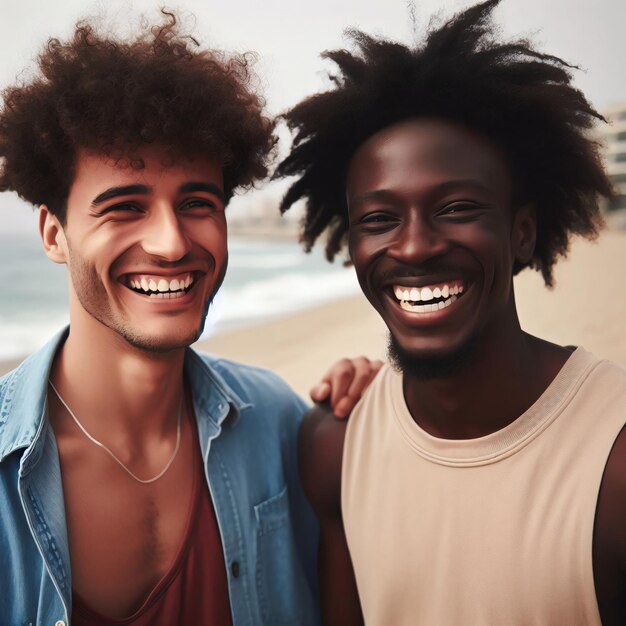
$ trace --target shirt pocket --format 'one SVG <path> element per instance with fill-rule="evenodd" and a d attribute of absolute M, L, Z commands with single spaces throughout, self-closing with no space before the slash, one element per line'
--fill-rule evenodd
<path fill-rule="evenodd" d="M 314 623 L 311 591 L 307 583 L 294 541 L 290 517 L 288 493 L 286 486 L 279 494 L 259 504 L 254 507 L 257 529 L 257 549 L 256 580 L 261 616 L 265 626 L 296 626 Z"/>

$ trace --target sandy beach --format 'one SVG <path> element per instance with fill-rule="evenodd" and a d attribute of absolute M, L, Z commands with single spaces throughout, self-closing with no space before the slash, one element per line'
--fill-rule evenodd
<path fill-rule="evenodd" d="M 556 265 L 556 286 L 551 290 L 545 287 L 539 273 L 526 270 L 515 278 L 516 301 L 522 327 L 529 332 L 560 344 L 580 345 L 602 357 L 615 361 L 626 368 L 626 290 L 622 288 L 626 266 L 626 231 L 605 230 L 596 242 L 575 240 L 568 258 Z M 357 296 L 265 325 L 217 336 L 199 344 L 200 349 L 248 363 L 270 368 L 282 376 L 301 394 L 305 394 L 308 389 L 335 359 L 362 354 L 384 358 L 386 347 L 386 328 L 364 297 Z"/>
<path fill-rule="evenodd" d="M 538 273 L 526 270 L 515 279 L 516 298 L 522 327 L 529 332 L 558 343 L 580 345 L 600 356 L 613 360 L 626 368 L 626 291 L 623 287 L 626 268 L 626 230 L 605 230 L 596 243 L 576 239 L 567 260 L 560 262 L 556 269 L 556 287 L 552 290 L 546 289 Z M 196 345 L 198 349 L 243 362 L 270 368 L 286 379 L 299 394 L 306 395 L 309 387 L 316 381 L 333 361 L 344 356 L 364 355 L 385 358 L 386 330 L 382 322 L 363 297 L 357 296 L 296 314 L 276 321 L 215 336 Z M 16 363 L 0 362 L 0 374 L 14 367 Z"/>

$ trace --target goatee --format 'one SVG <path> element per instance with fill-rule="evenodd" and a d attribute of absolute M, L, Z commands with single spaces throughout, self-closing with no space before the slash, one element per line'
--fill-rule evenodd
<path fill-rule="evenodd" d="M 477 336 L 472 336 L 462 345 L 447 353 L 429 354 L 422 356 L 416 356 L 403 349 L 390 332 L 388 339 L 387 352 L 390 363 L 396 370 L 419 380 L 425 380 L 444 379 L 454 375 L 461 371 L 473 362 L 477 354 L 479 343 Z"/>

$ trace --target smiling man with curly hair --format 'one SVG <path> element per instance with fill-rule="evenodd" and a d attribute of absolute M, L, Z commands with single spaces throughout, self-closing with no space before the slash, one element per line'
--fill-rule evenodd
<path fill-rule="evenodd" d="M 317 526 L 298 482 L 296 439 L 305 404 L 272 373 L 196 353 L 187 347 L 200 336 L 210 302 L 222 283 L 227 264 L 225 207 L 236 189 L 244 189 L 265 176 L 275 140 L 273 122 L 263 114 L 263 99 L 255 92 L 250 57 L 202 49 L 195 39 L 181 32 L 173 14 L 165 13 L 165 20 L 129 42 L 102 35 L 90 24 L 80 23 L 68 42 L 51 39 L 38 59 L 38 74 L 28 82 L 5 89 L 0 117 L 0 190 L 12 190 L 39 208 L 39 226 L 45 252 L 52 261 L 68 266 L 71 325 L 0 382 L 0 590 L 3 624 L 111 625 L 121 624 L 315 625 L 318 621 L 314 569 Z M 352 373 L 357 388 L 372 374 L 361 360 L 355 369 L 340 364 L 329 377 L 338 398 Z"/>

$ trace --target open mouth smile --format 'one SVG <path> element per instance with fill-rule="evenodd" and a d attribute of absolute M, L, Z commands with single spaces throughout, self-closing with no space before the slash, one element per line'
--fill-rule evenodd
<path fill-rule="evenodd" d="M 412 287 L 399 284 L 393 285 L 392 291 L 401 308 L 406 311 L 413 313 L 421 314 L 432 313 L 447 308 L 456 302 L 463 294 L 467 290 L 467 285 L 461 280 L 448 281 L 448 282 L 435 284 L 419 287 Z"/>
<path fill-rule="evenodd" d="M 153 299 L 175 299 L 184 297 L 194 286 L 196 279 L 193 273 L 188 272 L 175 277 L 165 277 L 156 275 L 140 274 L 132 274 L 125 277 L 123 284 L 131 290 L 137 293 Z"/>

